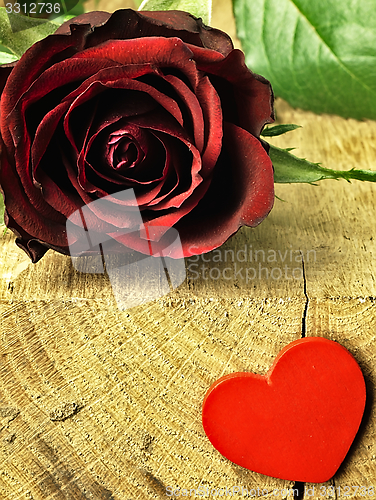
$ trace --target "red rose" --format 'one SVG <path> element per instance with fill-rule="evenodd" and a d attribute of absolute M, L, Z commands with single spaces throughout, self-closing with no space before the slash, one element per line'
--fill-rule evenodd
<path fill-rule="evenodd" d="M 0 110 L 1 157 L 0 182 L 6 205 L 5 222 L 17 236 L 16 242 L 36 263 L 49 248 L 68 254 L 66 219 L 80 207 L 105 196 L 133 188 L 145 227 L 155 234 L 159 228 L 173 227 L 178 231 L 185 256 L 207 252 L 221 245 L 243 225 L 255 226 L 263 220 L 272 208 L 274 196 L 272 164 L 259 135 L 265 124 L 273 122 L 272 89 L 265 79 L 250 72 L 245 65 L 243 53 L 235 49 L 226 33 L 205 26 L 190 14 L 178 11 L 144 12 L 121 10 L 112 14 L 97 12 L 85 14 L 60 27 L 56 33 L 33 45 L 17 63 L 0 67 L 0 88 L 4 87 L 1 95 Z M 127 248 L 148 253 L 146 234 L 132 220 L 132 211 L 124 219 L 119 216 L 122 206 L 116 203 L 113 212 L 93 213 L 92 228 L 101 233 L 111 234 Z M 116 231 L 125 227 L 133 231 L 119 236 Z"/>

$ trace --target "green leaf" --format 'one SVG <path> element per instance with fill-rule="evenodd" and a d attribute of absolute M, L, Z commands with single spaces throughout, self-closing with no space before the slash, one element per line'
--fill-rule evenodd
<path fill-rule="evenodd" d="M 202 19 L 203 23 L 210 24 L 211 16 L 212 1 L 210 0 L 143 0 L 138 10 L 151 11 L 174 10 L 180 10 L 185 11 L 190 13 L 196 17 Z"/>
<path fill-rule="evenodd" d="M 300 125 L 290 124 L 280 124 L 264 129 L 261 133 L 261 135 L 265 137 L 271 137 L 278 136 L 290 131 L 296 130 L 297 128 L 301 128 L 301 126 Z"/>
<path fill-rule="evenodd" d="M 13 54 L 11 54 L 7 52 L 2 52 L 1 50 L 0 55 L 0 64 L 6 64 L 11 63 L 19 59 L 19 57 Z"/>
<path fill-rule="evenodd" d="M 83 6 L 83 1 L 79 1 L 74 7 L 68 10 L 67 15 L 75 17 L 84 13 L 85 11 L 84 4 Z M 98 1 L 96 0 L 96 8 L 98 5 Z M 55 22 L 56 21 L 56 17 L 52 20 Z M 87 0 L 83 0 L 85 1 Z"/>
<path fill-rule="evenodd" d="M 274 170 L 274 183 L 312 183 L 326 179 L 338 179 L 342 178 L 348 181 L 355 179 L 365 181 L 376 182 L 376 171 L 358 170 L 353 169 L 346 171 L 342 171 L 327 169 L 317 164 L 294 156 L 287 150 L 270 145 L 269 154 L 273 164 Z"/>
<path fill-rule="evenodd" d="M 376 0 L 234 0 L 234 10 L 237 26 L 238 36 L 241 40 L 247 63 L 252 70 L 262 75 L 271 81 L 275 94 L 285 99 L 294 107 L 298 107 L 320 113 L 332 113 L 347 117 L 376 119 Z"/>
<path fill-rule="evenodd" d="M 0 45 L 0 50 L 1 52 L 5 52 L 9 54 L 12 54 L 13 55 L 12 51 L 11 51 L 6 47 L 2 45 Z"/>
<path fill-rule="evenodd" d="M 0 43 L 8 49 L 19 58 L 23 55 L 24 52 L 36 42 L 55 32 L 60 25 L 58 22 L 47 21 L 16 14 L 7 14 L 5 7 L 0 7 Z"/>
<path fill-rule="evenodd" d="M 59 26 L 65 22 L 77 16 L 72 14 L 66 14 L 68 15 L 63 15 L 55 18 L 53 19 L 53 23 Z"/>

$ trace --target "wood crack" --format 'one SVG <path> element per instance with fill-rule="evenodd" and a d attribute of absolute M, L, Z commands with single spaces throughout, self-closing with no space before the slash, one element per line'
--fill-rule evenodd
<path fill-rule="evenodd" d="M 307 294 L 307 285 L 305 272 L 304 257 L 302 251 L 300 251 L 301 258 L 302 264 L 303 284 L 303 288 L 304 294 L 306 300 L 305 305 L 303 312 L 302 319 L 302 326 L 301 337 L 304 338 L 306 337 L 306 330 L 307 332 L 306 323 L 307 314 L 309 303 L 309 298 Z M 293 496 L 294 500 L 303 500 L 304 496 L 305 488 L 305 483 L 303 482 L 295 481 L 293 488 Z"/>
<path fill-rule="evenodd" d="M 302 251 L 300 251 L 300 253 L 302 261 L 303 284 L 303 290 L 306 300 L 302 318 L 302 333 L 301 337 L 303 338 L 306 337 L 306 320 L 309 303 L 309 298 L 307 294 L 307 285 L 305 271 L 304 257 Z"/>
<path fill-rule="evenodd" d="M 303 482 L 296 481 L 293 486 L 293 496 L 294 500 L 303 500 L 304 496 L 305 487 L 305 483 Z"/>
<path fill-rule="evenodd" d="M 336 487 L 335 483 L 335 479 L 333 477 L 332 479 L 332 483 L 334 490 L 334 496 L 335 500 L 337 500 L 338 499 Z"/>

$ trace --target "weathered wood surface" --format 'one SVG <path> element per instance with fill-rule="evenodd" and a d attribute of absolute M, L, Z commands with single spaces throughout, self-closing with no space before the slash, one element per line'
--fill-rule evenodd
<path fill-rule="evenodd" d="M 221 249 L 191 263 L 200 265 L 189 270 L 187 279 L 178 289 L 157 301 L 122 312 L 118 310 L 107 276 L 82 274 L 74 271 L 69 258 L 50 252 L 36 265 L 29 264 L 26 256 L 15 246 L 11 233 L 1 239 L 0 282 L 1 333 L 0 344 L 0 498 L 6 500 L 32 499 L 36 500 L 85 499 L 140 500 L 166 497 L 166 487 L 195 488 L 229 488 L 237 486 L 269 491 L 263 498 L 276 498 L 273 489 L 291 488 L 293 483 L 274 479 L 242 469 L 223 458 L 206 439 L 201 423 L 201 404 L 206 391 L 218 377 L 238 370 L 265 373 L 282 347 L 303 334 L 328 337 L 341 343 L 353 353 L 365 375 L 368 394 L 367 412 L 358 436 L 346 460 L 334 478 L 335 486 L 372 486 L 376 481 L 376 458 L 374 400 L 376 378 L 374 341 L 376 324 L 375 217 L 376 186 L 359 182 L 325 181 L 317 185 L 277 185 L 276 194 L 286 202 L 277 200 L 269 217 L 257 229 L 244 228 Z M 331 168 L 376 168 L 376 123 L 348 120 L 291 110 L 284 102 L 276 103 L 279 121 L 302 124 L 303 128 L 273 141 L 277 146 L 296 147 L 296 154 Z M 214 7 L 213 25 L 232 31 L 230 5 L 224 1 Z M 336 498 L 320 489 L 320 485 L 315 486 L 314 498 Z M 196 280 L 193 272 L 203 266 L 207 268 Z"/>

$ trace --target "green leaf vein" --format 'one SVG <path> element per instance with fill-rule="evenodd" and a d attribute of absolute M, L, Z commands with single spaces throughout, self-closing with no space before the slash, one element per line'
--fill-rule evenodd
<path fill-rule="evenodd" d="M 330 52 L 335 58 L 337 63 L 349 74 L 349 76 L 355 80 L 362 86 L 370 92 L 374 93 L 374 90 L 367 85 L 354 74 L 344 63 L 338 56 L 333 49 L 317 30 L 314 26 L 313 22 L 309 19 L 307 15 L 297 6 L 294 0 L 290 0 L 297 10 L 300 15 L 306 20 L 308 24 L 322 43 Z"/>

